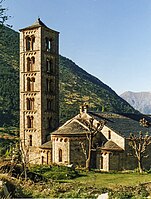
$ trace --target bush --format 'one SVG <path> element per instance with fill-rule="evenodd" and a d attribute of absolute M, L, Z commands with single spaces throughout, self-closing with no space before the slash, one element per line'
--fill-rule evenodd
<path fill-rule="evenodd" d="M 41 175 L 47 179 L 60 180 L 68 179 L 72 179 L 79 176 L 78 172 L 75 169 L 64 166 L 59 166 L 57 165 L 49 166 L 38 165 L 34 167 L 29 170 L 33 172 Z"/>
<path fill-rule="evenodd" d="M 136 199 L 140 198 L 140 199 L 145 197 L 146 198 L 149 194 L 146 189 L 143 185 L 138 185 L 140 186 L 132 187 L 123 187 L 121 186 L 117 187 L 117 190 L 113 191 L 110 192 L 110 198 L 112 199 L 116 198 L 117 199 L 124 199 L 128 198 L 129 199 L 131 198 Z"/>

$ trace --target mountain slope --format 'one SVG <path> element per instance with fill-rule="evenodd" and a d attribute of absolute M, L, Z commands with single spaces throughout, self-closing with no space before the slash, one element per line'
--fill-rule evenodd
<path fill-rule="evenodd" d="M 121 97 L 125 100 L 132 106 L 137 110 L 141 112 L 142 113 L 147 114 L 151 114 L 151 92 L 136 92 L 126 91 L 128 92 L 123 92 L 125 93 L 121 94 Z"/>
<path fill-rule="evenodd" d="M 95 77 L 89 74 L 77 65 L 72 61 L 64 57 L 60 56 L 60 60 L 59 64 L 60 70 L 60 121 L 61 123 L 65 121 L 73 116 L 79 112 L 79 105 L 84 102 L 88 103 L 91 110 L 100 111 L 126 112 L 135 112 L 135 110 L 126 102 L 121 98 L 109 87 Z M 3 33 L 0 39 L 0 114 L 0 126 L 5 124 L 10 125 L 18 125 L 19 117 L 19 34 L 16 32 L 8 28 L 3 28 Z"/>

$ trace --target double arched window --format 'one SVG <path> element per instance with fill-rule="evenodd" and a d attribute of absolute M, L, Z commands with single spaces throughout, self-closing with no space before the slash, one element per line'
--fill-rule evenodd
<path fill-rule="evenodd" d="M 33 128 L 33 118 L 34 120 L 33 116 L 27 116 L 27 128 Z"/>
<path fill-rule="evenodd" d="M 35 79 L 33 76 L 32 78 L 28 77 L 27 80 L 27 91 L 34 91 L 34 87 Z"/>
<path fill-rule="evenodd" d="M 27 110 L 34 110 L 34 98 L 27 98 L 26 101 L 26 106 L 27 104 L 26 108 L 27 106 Z"/>
<path fill-rule="evenodd" d="M 26 49 L 27 51 L 34 50 L 35 50 L 35 36 L 33 35 L 31 36 L 27 36 L 26 39 Z"/>
<path fill-rule="evenodd" d="M 27 72 L 34 71 L 35 67 L 35 57 L 34 57 L 29 58 L 28 56 L 27 61 Z"/>
<path fill-rule="evenodd" d="M 47 99 L 47 109 L 48 111 L 52 111 L 53 109 L 53 100 L 51 99 Z"/>

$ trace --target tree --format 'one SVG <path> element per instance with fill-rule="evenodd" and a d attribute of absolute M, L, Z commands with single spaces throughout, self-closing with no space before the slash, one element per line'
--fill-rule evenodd
<path fill-rule="evenodd" d="M 142 161 L 145 156 L 146 158 L 146 154 L 145 153 L 147 148 L 151 143 L 151 136 L 148 136 L 147 134 L 143 136 L 142 132 L 141 131 L 137 137 L 136 133 L 134 136 L 134 134 L 130 134 L 129 141 L 130 139 L 129 144 L 133 149 L 138 162 L 138 168 L 140 173 L 144 172 L 143 171 L 143 168 Z"/>
<path fill-rule="evenodd" d="M 3 25 L 5 21 L 6 22 L 8 20 L 9 16 L 6 14 L 7 8 L 3 8 L 2 6 L 2 2 L 5 0 L 0 0 L 0 25 Z"/>
<path fill-rule="evenodd" d="M 105 123 L 105 121 L 101 120 L 103 121 L 98 121 L 96 120 L 92 117 L 84 119 L 81 117 L 79 120 L 88 127 L 88 131 L 87 132 L 86 137 L 88 141 L 88 150 L 86 150 L 86 148 L 82 142 L 81 143 L 82 148 L 84 153 L 86 157 L 86 169 L 90 170 L 91 168 L 91 160 L 93 145 L 93 140 L 97 133 L 99 133 L 102 129 Z"/>

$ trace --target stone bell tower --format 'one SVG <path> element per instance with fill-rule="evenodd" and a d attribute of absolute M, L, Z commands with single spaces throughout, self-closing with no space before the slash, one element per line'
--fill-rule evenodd
<path fill-rule="evenodd" d="M 28 150 L 29 156 L 29 160 L 30 162 L 33 158 L 38 159 L 38 154 L 36 155 L 34 154 L 40 146 L 49 140 L 49 135 L 52 131 L 58 127 L 59 123 L 59 32 L 50 29 L 39 19 L 32 25 L 28 27 L 24 28 L 20 30 L 20 95 L 20 137 L 23 149 Z"/>

